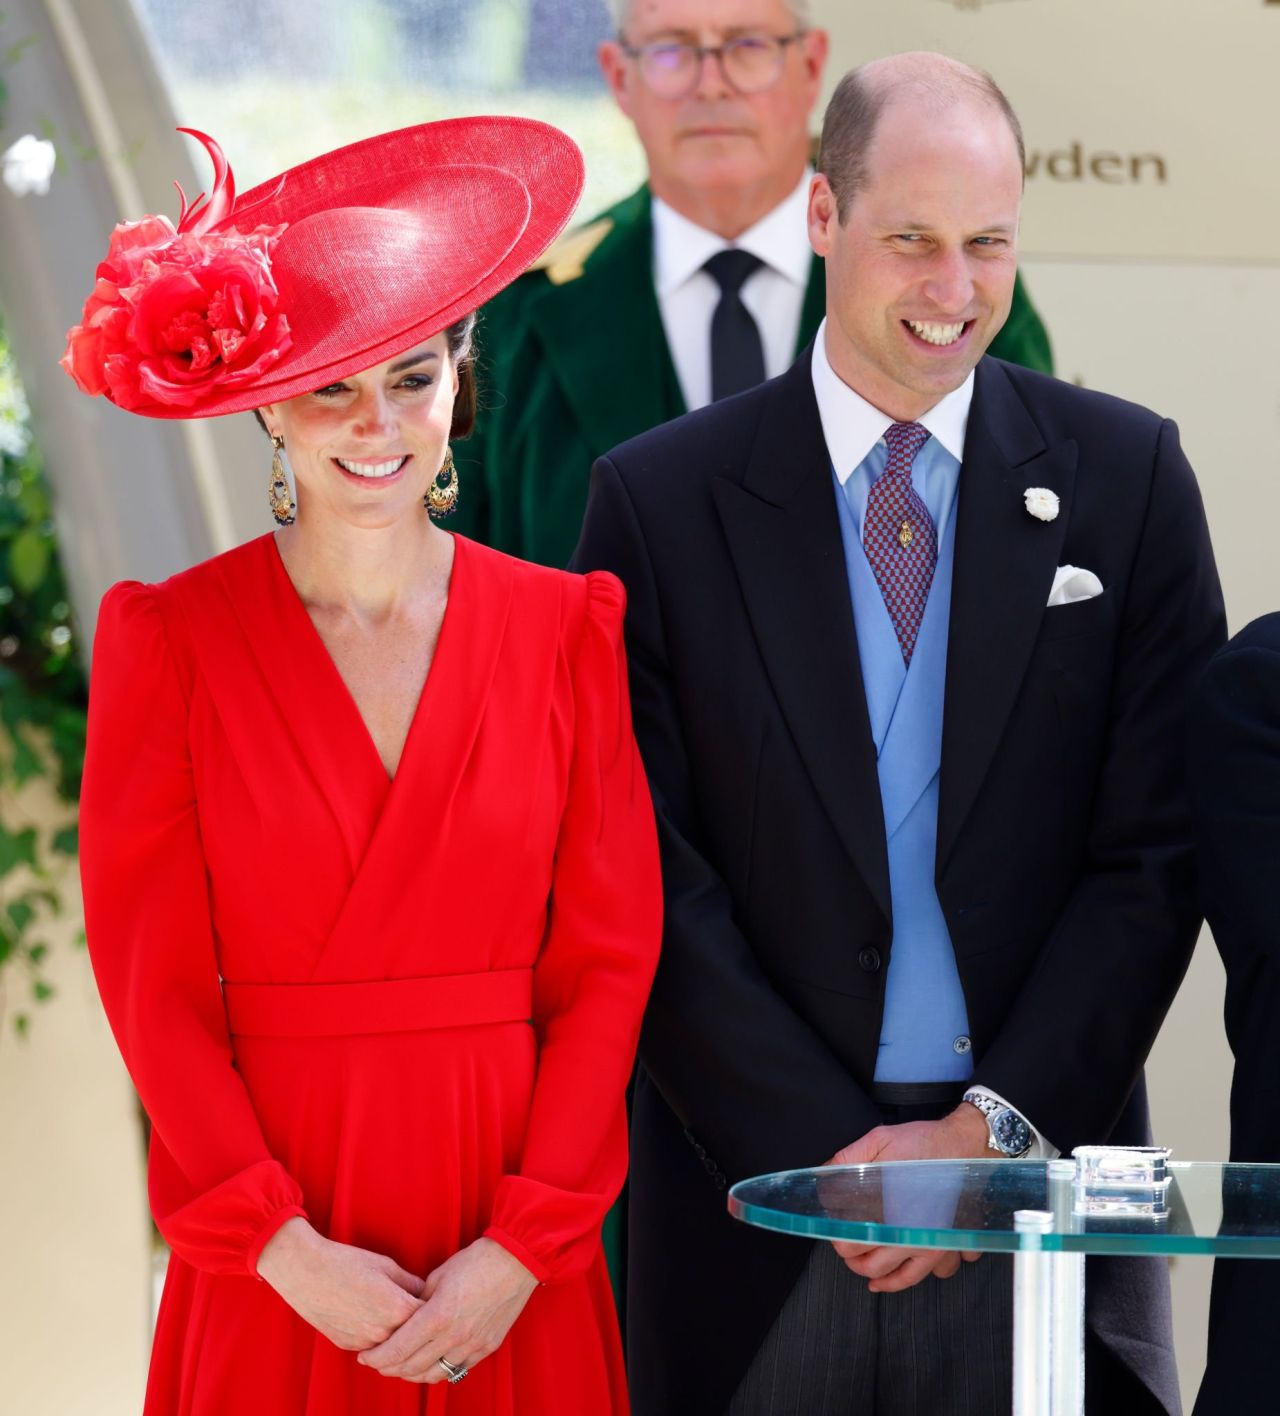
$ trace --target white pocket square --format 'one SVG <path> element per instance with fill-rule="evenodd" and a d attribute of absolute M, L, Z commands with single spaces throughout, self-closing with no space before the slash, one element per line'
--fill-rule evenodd
<path fill-rule="evenodd" d="M 1057 567 L 1046 607 L 1060 606 L 1095 597 L 1103 593 L 1103 585 L 1097 576 L 1089 570 L 1069 565 Z"/>

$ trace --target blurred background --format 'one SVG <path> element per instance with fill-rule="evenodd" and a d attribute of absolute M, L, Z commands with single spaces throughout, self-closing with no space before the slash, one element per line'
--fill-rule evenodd
<path fill-rule="evenodd" d="M 84 675 L 99 595 L 117 578 L 156 579 L 268 529 L 263 440 L 248 416 L 189 424 L 150 423 L 81 397 L 55 365 L 115 222 L 176 209 L 175 178 L 193 195 L 209 183 L 202 155 L 174 126 L 207 130 L 223 144 L 241 189 L 317 152 L 388 128 L 448 115 L 497 110 L 548 119 L 570 131 L 587 154 L 583 220 L 643 178 L 641 152 L 599 80 L 594 49 L 612 28 L 602 0 L 340 0 L 5 0 L 0 17 L 0 786 L 0 1411 L 13 1416 L 128 1416 L 139 1411 L 158 1265 L 145 1203 L 142 1123 L 95 997 L 82 942 L 76 876 L 75 800 L 83 745 Z M 1233 630 L 1280 603 L 1276 548 L 1280 417 L 1280 183 L 1274 149 L 1280 126 L 1280 0 L 813 0 L 814 19 L 833 35 L 826 92 L 848 66 L 883 52 L 933 47 L 991 69 L 1021 114 L 1029 145 L 1022 270 L 1052 337 L 1059 375 L 1150 405 L 1177 420 L 1206 497 Z M 1229 1062 L 1221 1026 L 1222 972 L 1206 935 L 1149 1066 L 1157 1138 L 1184 1159 L 1226 1156 Z M 1203 1360 L 1209 1264 L 1193 1258 L 1173 1264 L 1183 1395 L 1193 1397 Z"/>

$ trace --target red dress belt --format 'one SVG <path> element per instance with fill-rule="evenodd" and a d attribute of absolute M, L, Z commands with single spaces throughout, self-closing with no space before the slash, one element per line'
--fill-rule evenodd
<path fill-rule="evenodd" d="M 532 1015 L 532 969 L 515 969 L 468 974 L 342 983 L 306 984 L 258 984 L 225 982 L 222 987 L 230 1031 L 233 1035 L 299 1038 L 420 1031 L 530 1020 Z"/>

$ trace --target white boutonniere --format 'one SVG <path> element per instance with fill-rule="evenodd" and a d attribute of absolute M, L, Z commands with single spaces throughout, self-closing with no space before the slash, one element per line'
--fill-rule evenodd
<path fill-rule="evenodd" d="M 1060 503 L 1057 494 L 1050 489 L 1042 487 L 1029 487 L 1024 492 L 1024 501 L 1027 512 L 1033 517 L 1044 522 L 1052 522 L 1059 515 Z"/>

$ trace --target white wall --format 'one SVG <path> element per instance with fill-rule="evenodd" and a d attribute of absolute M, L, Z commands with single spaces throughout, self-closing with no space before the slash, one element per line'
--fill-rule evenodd
<path fill-rule="evenodd" d="M 1261 613 L 1280 607 L 1280 569 L 1274 548 L 1280 519 L 1280 348 L 1270 327 L 1280 310 L 1280 265 L 1070 260 L 1025 259 L 1025 276 L 1052 332 L 1060 374 L 1141 402 L 1177 420 L 1205 499 L 1233 631 Z M 1151 1057 L 1149 1072 L 1156 1137 L 1183 1159 L 1225 1159 L 1228 1141 L 1227 1107 L 1231 1062 L 1222 1027 L 1223 971 L 1207 931 Z M 1203 1370 L 1210 1264 L 1204 1259 L 1180 1259 L 1173 1264 L 1176 1337 L 1184 1397 L 1190 1404 Z"/>
<path fill-rule="evenodd" d="M 65 917 L 41 933 L 51 941 L 48 974 L 58 993 L 47 1005 L 30 1008 L 29 1036 L 20 1040 L 12 1025 L 13 1014 L 26 1004 L 26 982 L 19 969 L 7 969 L 0 1029 L 0 1409 L 15 1416 L 139 1416 L 150 1330 L 151 1230 L 145 1207 L 142 1138 L 135 1098 L 101 1011 L 85 952 L 71 941 L 82 921 L 74 865 L 68 875 Z M 39 781 L 6 805 L 6 814 L 44 826 L 65 820 L 66 812 Z"/>

